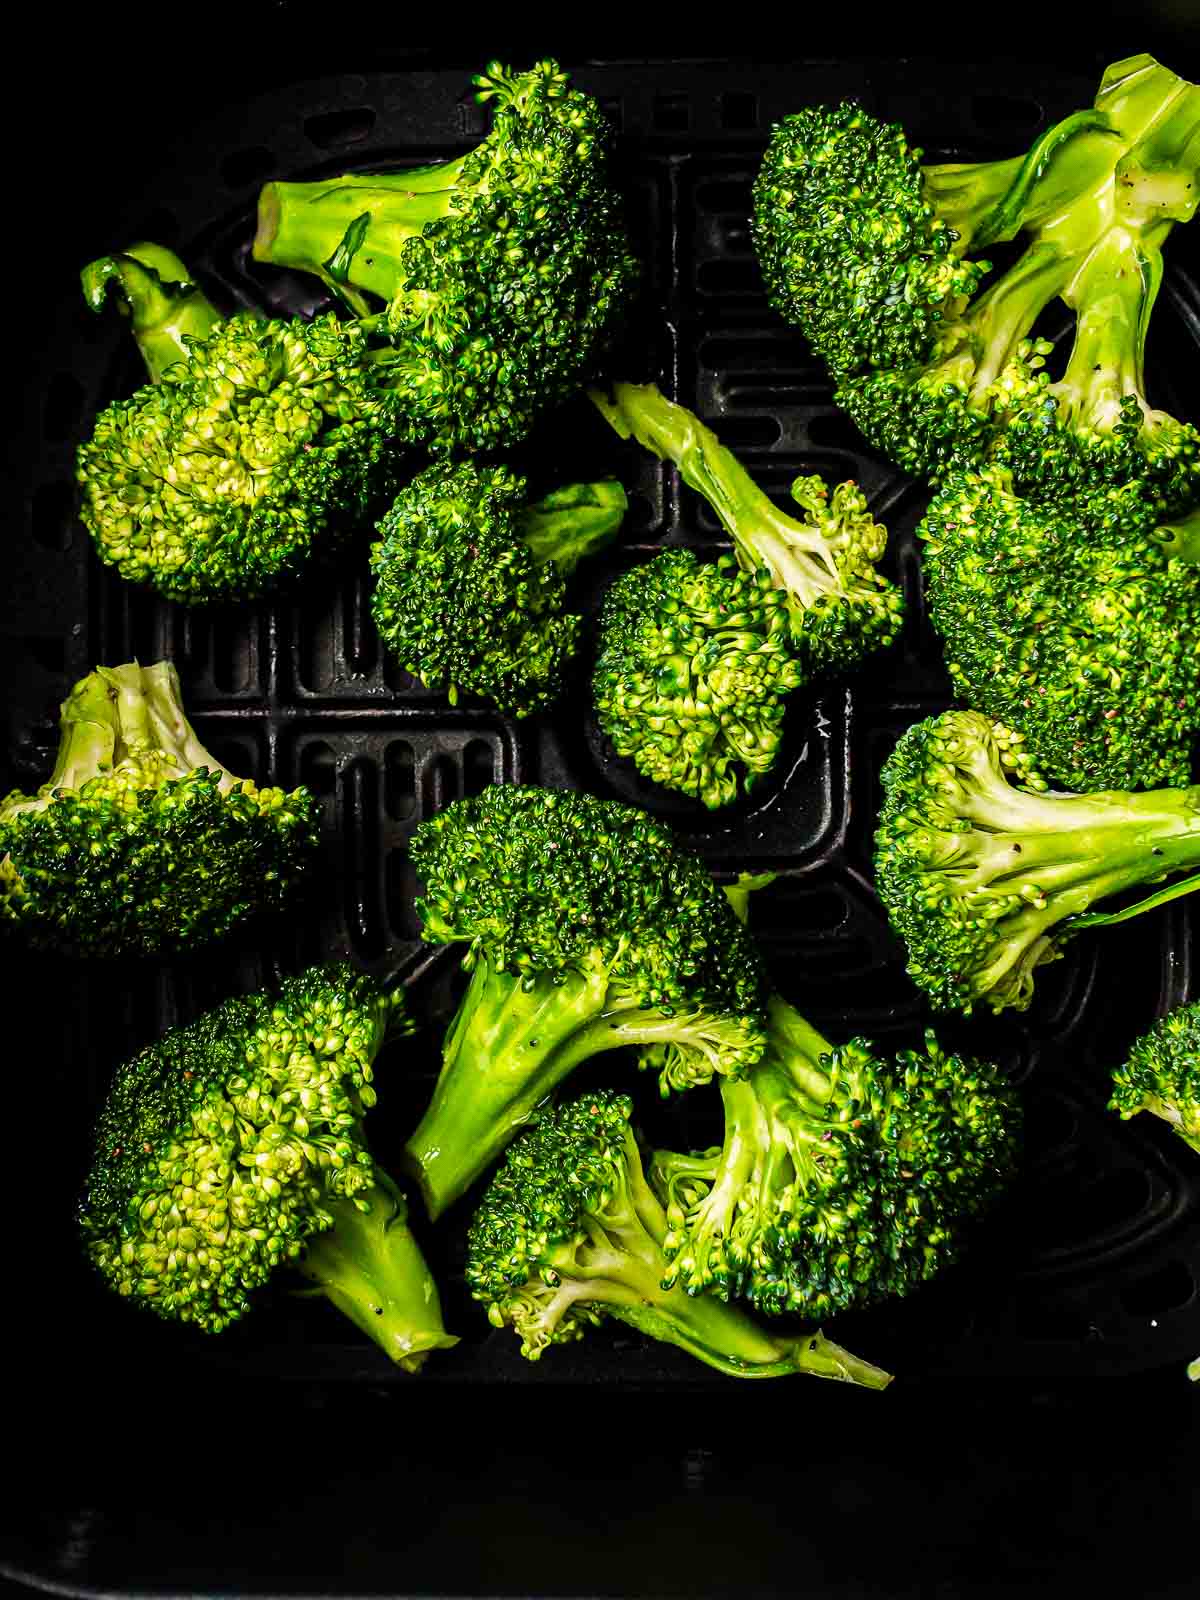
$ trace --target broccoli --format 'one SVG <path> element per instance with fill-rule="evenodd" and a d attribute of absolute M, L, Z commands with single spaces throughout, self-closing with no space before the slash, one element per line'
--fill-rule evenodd
<path fill-rule="evenodd" d="M 1046 777 L 1074 790 L 1186 785 L 1191 773 L 1192 743 L 1200 718 L 1200 574 L 1156 538 L 1102 537 L 1068 504 L 1016 496 L 1009 473 L 994 466 L 946 477 L 920 528 L 930 619 L 944 642 L 945 661 L 955 689 L 968 706 L 1020 733 L 1031 758 Z"/>
<path fill-rule="evenodd" d="M 472 152 L 440 165 L 299 183 L 268 183 L 261 192 L 254 259 L 315 274 L 391 345 L 382 361 L 404 438 L 438 452 L 495 450 L 521 441 L 539 415 L 562 401 L 591 376 L 622 323 L 638 276 L 609 172 L 611 129 L 595 100 L 573 88 L 555 62 L 543 60 L 521 74 L 493 62 L 476 79 L 477 99 L 494 103 L 492 131 Z"/>
<path fill-rule="evenodd" d="M 1200 1002 L 1193 1002 L 1168 1013 L 1134 1044 L 1127 1061 L 1114 1072 L 1110 1107 L 1125 1119 L 1146 1111 L 1163 1119 L 1190 1147 L 1200 1153 Z"/>
<path fill-rule="evenodd" d="M 968 1012 L 982 999 L 996 1012 L 1029 1007 L 1037 966 L 1060 956 L 1062 943 L 1079 929 L 1124 921 L 1199 886 L 1192 876 L 1113 914 L 1090 912 L 1095 902 L 1200 864 L 1200 787 L 1158 789 L 1150 792 L 1048 793 L 1019 735 L 973 711 L 951 711 L 909 727 L 884 765 L 881 776 L 885 795 L 875 838 L 875 883 L 893 928 L 907 945 L 909 975 L 940 1007 Z"/>
<path fill-rule="evenodd" d="M 241 1318 L 279 1267 L 294 1267 L 406 1371 L 416 1372 L 432 1350 L 457 1344 L 443 1329 L 437 1289 L 406 1222 L 405 1199 L 367 1147 L 362 1119 L 376 1100 L 372 1064 L 386 1038 L 411 1032 L 399 990 L 389 993 L 345 964 L 310 969 L 273 992 L 230 999 L 188 1026 L 175 1028 L 118 1067 L 97 1120 L 93 1158 L 78 1216 L 85 1252 L 109 1286 L 134 1305 L 213 1334 Z"/>
<path fill-rule="evenodd" d="M 165 661 L 143 668 L 136 663 L 97 669 L 76 684 L 61 709 L 61 741 L 53 774 L 34 797 L 13 791 L 0 805 L 0 920 L 33 947 L 86 956 L 110 956 L 190 949 L 227 932 L 255 911 L 276 909 L 290 896 L 318 840 L 319 806 L 307 789 L 260 788 L 229 773 L 201 747 L 183 709 L 178 673 Z"/>
<path fill-rule="evenodd" d="M 757 1379 L 804 1372 L 881 1390 L 891 1377 L 812 1331 L 787 1336 L 762 1328 L 744 1313 L 710 1295 L 691 1296 L 678 1286 L 664 1288 L 667 1217 L 648 1185 L 630 1122 L 631 1100 L 610 1090 L 601 1090 L 555 1108 L 542 1107 L 516 1141 L 485 1192 L 469 1229 L 466 1280 L 494 1327 L 513 1326 L 525 1357 L 537 1361 L 548 1346 L 577 1339 L 608 1315 L 655 1339 L 674 1345 L 726 1375 Z"/>
<path fill-rule="evenodd" d="M 87 302 L 98 311 L 113 284 L 119 287 L 152 381 L 102 410 L 76 457 L 82 517 L 101 559 L 131 582 L 150 584 L 166 597 L 184 604 L 254 599 L 301 573 L 315 557 L 326 557 L 396 491 L 399 468 L 393 399 L 384 390 L 362 329 L 325 314 L 310 322 L 270 320 L 242 311 L 222 321 L 196 288 L 181 261 L 155 245 L 136 245 L 130 252 L 91 263 L 82 273 Z"/>
<path fill-rule="evenodd" d="M 613 481 L 563 487 L 533 505 L 527 502 L 527 481 L 507 467 L 438 462 L 414 477 L 379 525 L 380 541 L 371 547 L 372 613 L 384 642 L 400 664 L 430 687 L 446 689 L 453 705 L 460 690 L 489 696 L 501 709 L 521 717 L 550 703 L 561 690 L 564 671 L 576 648 L 582 618 L 566 610 L 566 581 L 578 561 L 612 539 L 628 508 L 623 488 Z"/>
<path fill-rule="evenodd" d="M 798 476 L 790 493 L 804 515 L 801 521 L 779 510 L 715 434 L 684 408 L 665 399 L 655 385 L 616 383 L 609 392 L 591 391 L 592 401 L 622 438 L 634 437 L 651 452 L 675 464 L 685 482 L 707 499 L 732 541 L 738 560 L 748 573 L 765 568 L 788 601 L 793 648 L 806 674 L 848 668 L 868 653 L 891 644 L 900 630 L 904 608 L 901 592 L 878 573 L 875 566 L 886 549 L 887 531 L 870 517 L 862 491 L 851 481 L 829 491 L 819 476 Z"/>
<path fill-rule="evenodd" d="M 771 301 L 827 361 L 839 385 L 835 397 L 868 437 L 907 470 L 932 476 L 985 458 L 998 430 L 1019 486 L 1091 495 L 1115 485 L 1129 501 L 1167 511 L 1183 509 L 1200 494 L 1200 434 L 1147 406 L 1142 391 L 1142 347 L 1161 272 L 1161 247 L 1172 225 L 1195 211 L 1200 157 L 1200 91 L 1144 54 L 1108 67 L 1091 110 L 1076 112 L 1041 135 L 1026 154 L 1007 161 L 923 166 L 898 125 L 884 125 L 856 104 L 809 108 L 777 124 L 754 189 L 753 237 Z M 1062 383 L 1050 384 L 1043 363 L 1051 346 L 1034 331 L 1040 313 L 1059 297 L 1076 315 L 1075 345 Z M 982 292 L 976 292 L 991 263 L 965 257 L 1023 234 L 1020 260 Z"/>
<path fill-rule="evenodd" d="M 755 947 L 700 860 L 678 845 L 668 829 L 635 809 L 583 793 L 524 786 L 493 786 L 420 824 L 413 838 L 410 856 L 426 892 L 416 902 L 425 941 L 465 944 L 470 983 L 445 1038 L 443 1064 L 430 1105 L 407 1145 L 409 1167 L 420 1183 L 431 1217 L 436 1217 L 490 1165 L 550 1090 L 580 1063 L 607 1048 L 662 1043 L 660 1085 L 663 1094 L 744 1070 L 763 1050 L 763 974 Z"/>
<path fill-rule="evenodd" d="M 765 570 L 745 574 L 731 557 L 703 564 L 689 550 L 671 549 L 620 576 L 604 594 L 600 616 L 600 650 L 592 678 L 599 723 L 619 756 L 631 757 L 645 777 L 696 798 L 711 809 L 726 805 L 755 784 L 773 765 L 779 749 L 786 694 L 803 680 L 792 650 L 786 601 Z"/>

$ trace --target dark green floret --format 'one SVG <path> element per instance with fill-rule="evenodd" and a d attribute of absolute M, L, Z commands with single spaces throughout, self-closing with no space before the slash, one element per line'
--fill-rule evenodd
<path fill-rule="evenodd" d="M 1019 497 L 1005 471 L 992 466 L 974 474 L 953 474 L 943 483 L 919 529 L 930 618 L 943 641 L 946 664 L 958 695 L 970 707 L 1020 733 L 1032 761 L 1047 778 L 1074 790 L 1133 789 L 1187 784 L 1191 774 L 1192 747 L 1200 720 L 1200 573 L 1192 562 L 1178 558 L 1156 536 L 1105 535 L 1068 503 Z"/>
<path fill-rule="evenodd" d="M 1114 1072 L 1110 1107 L 1124 1119 L 1146 1112 L 1161 1118 L 1193 1149 L 1200 1153 L 1200 1002 L 1193 1002 L 1168 1013 L 1134 1044 L 1127 1061 Z"/>
<path fill-rule="evenodd" d="M 390 994 L 344 964 L 310 969 L 277 991 L 228 1000 L 190 1025 L 172 1030 L 118 1068 L 97 1122 L 93 1161 L 78 1218 L 87 1255 L 111 1288 L 140 1308 L 215 1334 L 245 1314 L 280 1268 L 294 1268 L 407 1371 L 417 1371 L 432 1350 L 458 1343 L 443 1328 L 436 1287 L 406 1222 L 405 1199 L 368 1150 L 362 1123 L 376 1100 L 373 1063 L 386 1038 L 411 1033 L 399 990 Z"/>
<path fill-rule="evenodd" d="M 606 1049 L 662 1043 L 660 1082 L 663 1093 L 743 1071 L 762 1051 L 764 982 L 760 957 L 701 861 L 677 843 L 667 828 L 635 809 L 580 792 L 493 785 L 477 797 L 456 802 L 418 828 L 411 846 L 412 862 L 425 887 L 417 907 L 429 943 L 465 943 L 470 984 L 446 1035 L 442 1069 L 430 1106 L 407 1146 L 409 1164 L 435 1217 L 486 1170 L 547 1094 L 580 1063 Z"/>
<path fill-rule="evenodd" d="M 968 1012 L 981 1000 L 997 1011 L 1029 1007 L 1037 967 L 1061 955 L 1063 942 L 1078 930 L 1125 920 L 1200 886 L 1192 876 L 1115 913 L 1092 913 L 1097 902 L 1200 865 L 1200 788 L 1164 788 L 1148 792 L 1049 793 L 1019 735 L 973 711 L 952 711 L 913 726 L 903 735 L 881 772 L 885 796 L 875 838 L 875 882 L 893 928 L 907 946 L 909 975 L 940 1007 Z"/>
<path fill-rule="evenodd" d="M 690 1296 L 680 1286 L 665 1287 L 667 1216 L 648 1185 L 630 1122 L 631 1100 L 607 1089 L 558 1106 L 541 1108 L 514 1143 L 484 1195 L 470 1227 L 466 1278 L 471 1293 L 484 1304 L 493 1326 L 514 1328 L 526 1358 L 537 1361 L 550 1346 L 575 1340 L 610 1316 L 651 1338 L 675 1345 L 726 1375 L 755 1379 L 805 1373 L 879 1389 L 890 1377 L 812 1331 L 793 1336 L 767 1332 L 741 1311 L 709 1295 Z"/>
<path fill-rule="evenodd" d="M 201 746 L 185 715 L 177 671 L 166 661 L 144 668 L 135 663 L 96 670 L 76 684 L 61 710 L 61 739 L 54 772 L 35 796 L 14 791 L 0 803 L 0 923 L 35 948 L 88 956 L 111 956 L 191 949 L 222 935 L 255 912 L 275 910 L 289 899 L 317 845 L 319 804 L 304 787 L 289 793 L 236 778 Z"/>
<path fill-rule="evenodd" d="M 830 492 L 818 475 L 798 476 L 790 493 L 801 514 L 799 518 L 779 510 L 717 436 L 685 408 L 667 400 L 655 386 L 621 383 L 604 392 L 592 390 L 592 401 L 622 438 L 632 437 L 657 456 L 676 465 L 684 482 L 706 498 L 730 537 L 739 563 L 750 574 L 765 569 L 788 604 L 793 649 L 806 674 L 847 669 L 865 656 L 892 643 L 900 630 L 905 609 L 901 592 L 875 569 L 886 548 L 887 530 L 872 519 L 859 486 L 847 481 Z"/>
<path fill-rule="evenodd" d="M 255 259 L 316 274 L 389 341 L 386 368 L 403 438 L 440 452 L 493 450 L 520 442 L 537 418 L 593 377 L 631 302 L 637 275 L 610 170 L 611 127 L 595 100 L 573 87 L 555 62 L 543 60 L 521 74 L 493 62 L 475 81 L 478 99 L 493 106 L 492 130 L 473 151 L 440 165 L 384 173 L 352 174 L 306 183 L 269 183 L 261 193 Z"/>
<path fill-rule="evenodd" d="M 787 693 L 804 677 L 792 650 L 787 602 L 764 568 L 748 574 L 730 556 L 705 564 L 689 551 L 674 548 L 620 576 L 605 593 L 600 616 L 600 651 L 592 678 L 599 723 L 619 756 L 630 757 L 644 776 L 718 809 L 748 791 L 773 766 L 780 746 Z"/>
<path fill-rule="evenodd" d="M 399 480 L 395 409 L 361 328 L 324 314 L 311 322 L 270 320 L 242 311 L 223 321 L 191 281 L 182 263 L 156 245 L 135 245 L 128 253 L 92 263 L 82 275 L 89 303 L 98 310 L 110 286 L 117 285 L 153 381 L 103 410 L 76 458 L 82 516 L 102 560 L 124 576 L 183 604 L 253 599 L 297 577 L 312 561 L 330 555 L 388 499 Z"/>
<path fill-rule="evenodd" d="M 437 463 L 422 472 L 402 491 L 379 526 L 380 540 L 371 549 L 372 613 L 383 640 L 397 661 L 429 687 L 446 690 L 452 705 L 461 691 L 486 696 L 518 718 L 552 703 L 562 689 L 564 671 L 577 646 L 581 617 L 567 609 L 566 586 L 577 562 L 613 539 L 628 507 L 623 488 L 616 482 L 570 485 L 530 504 L 525 479 L 505 466 Z"/>

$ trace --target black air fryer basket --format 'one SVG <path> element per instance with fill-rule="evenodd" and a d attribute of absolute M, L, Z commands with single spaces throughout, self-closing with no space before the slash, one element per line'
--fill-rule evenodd
<path fill-rule="evenodd" d="M 772 493 L 803 471 L 858 480 L 891 535 L 886 567 L 910 603 L 902 643 L 844 685 L 792 697 L 783 756 L 752 802 L 714 815 L 646 784 L 607 748 L 588 705 L 586 648 L 568 695 L 550 715 L 517 723 L 470 699 L 451 707 L 387 661 L 369 617 L 365 528 L 332 575 L 266 606 L 187 611 L 124 584 L 97 562 L 74 509 L 73 454 L 98 409 L 139 382 L 138 358 L 121 319 L 86 310 L 75 277 L 82 262 L 145 236 L 178 249 L 217 302 L 305 314 L 326 304 L 317 284 L 250 260 L 255 200 L 262 181 L 431 162 L 467 149 L 486 127 L 467 85 L 489 52 L 384 60 L 342 38 L 325 77 L 319 31 L 263 84 L 244 68 L 207 107 L 192 75 L 181 90 L 178 137 L 149 138 L 136 113 L 137 71 L 110 63 L 120 137 L 89 152 L 74 208 L 47 197 L 54 165 L 101 133 L 79 102 L 51 158 L 25 153 L 25 181 L 46 227 L 10 239 L 10 275 L 27 289 L 34 258 L 41 277 L 6 488 L 8 568 L 0 608 L 5 665 L 2 787 L 35 788 L 50 771 L 62 695 L 94 663 L 172 658 L 202 741 L 239 774 L 316 791 L 325 809 L 322 863 L 304 915 L 248 931 L 186 962 L 86 967 L 10 955 L 8 1228 L 25 1212 L 9 1281 L 11 1469 L 25 1486 L 9 1503 L 0 1560 L 16 1581 L 84 1593 L 681 1594 L 970 1595 L 1055 1592 L 1056 1573 L 1094 1583 L 1094 1593 L 1192 1594 L 1183 1531 L 1191 1519 L 1198 1400 L 1183 1371 L 1200 1352 L 1200 1162 L 1152 1118 L 1123 1124 L 1105 1111 L 1108 1071 L 1152 1020 L 1200 991 L 1192 900 L 1078 942 L 1040 975 L 1033 1009 L 992 1022 L 937 1019 L 940 1036 L 1001 1061 L 1027 1098 L 1027 1172 L 963 1265 L 909 1300 L 830 1325 L 841 1342 L 899 1375 L 883 1397 L 814 1381 L 740 1386 L 616 1326 L 529 1365 L 509 1332 L 492 1331 L 461 1285 L 464 1207 L 421 1235 L 461 1345 L 407 1377 L 325 1306 L 280 1297 L 216 1340 L 136 1316 L 98 1286 L 78 1257 L 71 1213 L 94 1109 L 115 1063 L 170 1024 L 324 956 L 405 974 L 415 1011 L 433 1024 L 413 1051 L 395 1050 L 372 1141 L 385 1162 L 420 1113 L 437 1065 L 437 1032 L 462 986 L 455 952 L 420 945 L 407 843 L 421 819 L 492 782 L 589 789 L 661 815 L 723 876 L 770 867 L 781 875 L 754 910 L 773 980 L 827 1034 L 909 1046 L 930 1020 L 871 888 L 870 847 L 881 763 L 905 726 L 950 704 L 948 681 L 924 613 L 914 535 L 928 493 L 870 449 L 832 402 L 825 369 L 768 308 L 748 238 L 749 188 L 772 121 L 803 104 L 851 96 L 906 126 L 931 160 L 1004 156 L 1092 96 L 1104 61 L 1147 46 L 1183 73 L 1196 64 L 1129 26 L 1114 48 L 1032 62 L 827 61 L 565 62 L 619 128 L 620 175 L 646 280 L 626 359 L 710 422 Z M 625 535 L 578 585 L 588 615 L 611 576 L 668 544 L 718 552 L 723 532 L 674 472 L 614 436 L 581 397 L 551 418 L 519 456 L 537 485 L 618 475 L 631 495 Z M 1175 229 L 1148 352 L 1152 400 L 1200 424 L 1200 224 Z M 712 1142 L 715 1095 L 658 1105 L 652 1082 L 604 1057 L 593 1081 L 621 1081 L 676 1145 Z M 159 121 L 172 96 L 160 78 L 152 91 Z M 1159 1537 L 1119 1534 L 1143 1516 Z"/>

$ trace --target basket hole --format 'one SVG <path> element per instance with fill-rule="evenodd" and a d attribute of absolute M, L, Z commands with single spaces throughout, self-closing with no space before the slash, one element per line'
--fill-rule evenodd
<path fill-rule="evenodd" d="M 368 107 L 358 107 L 310 116 L 303 124 L 305 134 L 312 143 L 322 150 L 340 149 L 362 142 L 368 138 L 376 123 L 376 112 Z"/>
<path fill-rule="evenodd" d="M 260 146 L 236 151 L 225 157 L 220 164 L 220 173 L 225 184 L 231 188 L 239 188 L 266 178 L 276 165 L 276 157 L 270 149 Z"/>
<path fill-rule="evenodd" d="M 401 938 L 419 938 L 422 924 L 414 906 L 417 886 L 416 874 L 406 849 L 394 848 L 387 855 L 385 869 L 387 916 L 393 932 Z"/>
<path fill-rule="evenodd" d="M 680 92 L 656 94 L 653 103 L 653 124 L 656 129 L 664 131 L 679 131 L 689 128 L 690 112 L 687 94 Z"/>
<path fill-rule="evenodd" d="M 845 450 L 854 453 L 860 452 L 863 447 L 862 435 L 852 421 L 844 413 L 830 412 L 814 416 L 808 421 L 807 432 L 809 440 L 818 446 Z"/>
<path fill-rule="evenodd" d="M 763 289 L 760 271 L 756 260 L 747 258 L 735 260 L 715 260 L 702 263 L 697 271 L 697 283 L 701 293 L 726 296 L 762 296 Z"/>
<path fill-rule="evenodd" d="M 971 115 L 977 127 L 983 131 L 1020 137 L 1032 136 L 1042 122 L 1043 112 L 1041 105 L 1030 97 L 989 94 L 975 96 L 971 105 Z"/>
<path fill-rule="evenodd" d="M 311 742 L 303 748 L 300 759 L 300 782 L 318 796 L 330 796 L 336 789 L 337 765 L 333 749 L 323 742 Z"/>
<path fill-rule="evenodd" d="M 238 778 L 259 781 L 257 750 L 253 740 L 227 737 L 205 742 L 201 735 L 201 742 L 226 770 Z"/>
<path fill-rule="evenodd" d="M 43 431 L 47 439 L 57 441 L 68 437 L 82 416 L 84 401 L 84 390 L 78 379 L 68 373 L 55 373 L 48 387 L 43 418 Z"/>
<path fill-rule="evenodd" d="M 721 442 L 735 452 L 740 449 L 763 449 L 772 447 L 778 443 L 782 435 L 781 425 L 775 417 L 753 417 L 721 418 L 717 429 Z"/>
<path fill-rule="evenodd" d="M 384 801 L 389 817 L 402 822 L 412 817 L 416 810 L 415 766 L 413 748 L 405 741 L 394 741 L 387 746 L 385 757 L 384 780 Z"/>
<path fill-rule="evenodd" d="M 752 204 L 752 187 L 749 179 L 726 179 L 702 184 L 696 189 L 696 201 L 699 208 L 706 213 L 722 215 L 732 215 L 744 220 L 749 216 Z"/>
<path fill-rule="evenodd" d="M 1122 1306 L 1133 1315 L 1152 1315 L 1180 1309 L 1190 1303 L 1196 1293 L 1196 1284 L 1190 1269 L 1182 1261 L 1172 1261 L 1138 1279 L 1120 1294 Z"/>
<path fill-rule="evenodd" d="M 21 641 L 27 656 L 41 668 L 48 673 L 59 675 L 65 672 L 65 643 L 61 637 L 25 636 Z"/>
<path fill-rule="evenodd" d="M 428 816 L 440 812 L 459 797 L 459 770 L 456 762 L 448 754 L 441 753 L 433 755 L 426 764 L 422 777 L 422 814 Z"/>
<path fill-rule="evenodd" d="M 75 531 L 75 510 L 74 487 L 67 482 L 40 484 L 33 494 L 31 520 L 33 537 L 42 547 L 62 553 L 70 547 Z"/>
<path fill-rule="evenodd" d="M 494 752 L 489 744 L 482 740 L 472 740 L 466 747 L 463 757 L 463 791 L 465 795 L 477 795 L 496 782 Z"/>
<path fill-rule="evenodd" d="M 626 528 L 634 533 L 647 531 L 653 526 L 655 515 L 654 507 L 649 497 L 640 491 L 628 491 L 628 509 L 626 517 Z"/>
<path fill-rule="evenodd" d="M 720 95 L 720 120 L 722 128 L 729 130 L 752 129 L 758 126 L 758 97 L 754 93 L 741 91 L 731 91 Z"/>

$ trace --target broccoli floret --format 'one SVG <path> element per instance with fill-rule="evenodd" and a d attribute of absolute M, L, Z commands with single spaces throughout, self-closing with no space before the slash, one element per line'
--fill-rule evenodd
<path fill-rule="evenodd" d="M 765 1314 L 795 1312 L 813 1320 L 906 1294 L 959 1257 L 969 1223 L 991 1204 L 1013 1172 L 1019 1108 L 996 1068 L 943 1052 L 930 1031 L 923 1050 L 902 1051 L 893 1063 L 880 1059 L 868 1041 L 857 1039 L 835 1049 L 777 994 L 768 1003 L 768 1049 L 742 1081 L 721 1080 L 726 1123 L 723 1147 L 690 1156 L 656 1152 L 649 1181 L 665 1205 L 669 1225 L 663 1248 L 672 1265 L 665 1281 L 695 1293 L 710 1289 L 724 1299 L 744 1298 Z"/>
<path fill-rule="evenodd" d="M 816 475 L 797 477 L 790 494 L 803 514 L 801 521 L 779 510 L 716 435 L 686 409 L 665 399 L 655 385 L 616 384 L 608 392 L 591 391 L 592 401 L 622 438 L 634 437 L 652 453 L 675 464 L 683 480 L 708 501 L 731 539 L 739 562 L 750 574 L 765 568 L 788 601 L 793 649 L 807 674 L 844 669 L 895 640 L 903 619 L 903 595 L 875 569 L 886 548 L 887 530 L 872 519 L 858 485 L 847 481 L 830 492 Z"/>
<path fill-rule="evenodd" d="M 1200 575 L 1155 537 L 1103 537 L 1067 503 L 1019 497 L 1002 468 L 948 476 L 920 527 L 930 619 L 943 640 L 946 664 L 956 690 L 966 705 L 1020 733 L 1032 759 L 1046 777 L 1074 790 L 1186 785 L 1191 773 L 1192 744 L 1200 719 Z"/>
<path fill-rule="evenodd" d="M 525 479 L 505 466 L 435 463 L 405 487 L 379 526 L 380 541 L 371 548 L 372 613 L 383 640 L 398 662 L 430 687 L 446 689 L 452 705 L 461 691 L 488 696 L 503 710 L 521 717 L 550 703 L 561 691 L 564 671 L 577 646 L 581 618 L 566 608 L 566 582 L 578 561 L 612 540 L 628 507 L 623 489 L 615 482 L 571 485 L 530 504 Z"/>
<path fill-rule="evenodd" d="M 664 1287 L 666 1215 L 647 1183 L 630 1123 L 631 1101 L 610 1090 L 601 1090 L 555 1108 L 542 1108 L 514 1143 L 483 1197 L 469 1231 L 466 1280 L 495 1327 L 511 1326 L 520 1337 L 522 1355 L 536 1361 L 549 1346 L 578 1339 L 609 1315 L 650 1337 L 677 1346 L 722 1373 L 747 1379 L 802 1373 L 884 1388 L 891 1378 L 812 1331 L 790 1336 L 767 1331 L 739 1310 L 710 1295 L 689 1296 L 681 1287 Z"/>
<path fill-rule="evenodd" d="M 130 581 L 150 584 L 166 597 L 184 604 L 256 598 L 301 573 L 314 558 L 328 555 L 396 491 L 399 469 L 394 408 L 360 327 L 324 314 L 311 322 L 268 320 L 244 311 L 222 320 L 191 282 L 182 263 L 158 246 L 138 245 L 133 252 L 92 263 L 82 274 L 88 302 L 98 310 L 110 286 L 118 284 L 153 381 L 103 410 L 76 458 L 82 516 L 101 559 Z"/>
<path fill-rule="evenodd" d="M 373 1062 L 386 1037 L 411 1032 L 398 990 L 390 994 L 346 965 L 333 965 L 287 980 L 278 991 L 229 1000 L 188 1026 L 174 1029 L 118 1068 L 97 1121 L 93 1159 L 79 1218 L 86 1253 L 110 1287 L 139 1307 L 215 1334 L 240 1318 L 280 1267 L 294 1267 L 406 1371 L 416 1372 L 431 1351 L 458 1343 L 444 1331 L 436 1286 L 407 1225 L 405 1199 L 367 1147 L 362 1120 L 375 1101 Z"/>
<path fill-rule="evenodd" d="M 581 1062 L 609 1048 L 663 1043 L 660 1084 L 663 1094 L 746 1068 L 763 1050 L 763 974 L 754 946 L 700 860 L 678 845 L 667 828 L 635 809 L 578 792 L 494 785 L 478 796 L 458 801 L 416 829 L 410 856 L 426 890 L 416 904 L 427 942 L 465 944 L 470 983 L 446 1036 L 442 1069 L 429 1107 L 406 1148 L 434 1218 L 484 1172 L 551 1089 Z"/>
<path fill-rule="evenodd" d="M 983 460 L 999 430 L 1019 483 L 1055 487 L 1118 484 L 1161 509 L 1180 510 L 1200 493 L 1200 435 L 1147 407 L 1141 391 L 1141 345 L 1161 273 L 1161 246 L 1173 223 L 1193 215 L 1200 150 L 1200 92 L 1144 54 L 1116 63 L 1106 71 L 1092 109 L 1075 113 L 1041 135 L 1026 154 L 1006 161 L 925 166 L 897 125 L 884 125 L 857 105 L 809 108 L 777 124 L 755 185 L 753 235 L 774 307 L 803 331 L 839 381 L 835 397 L 870 439 L 906 470 L 932 475 Z M 1064 382 L 1050 386 L 1043 365 L 1051 346 L 1034 335 L 1037 317 L 1058 297 L 1078 316 L 1075 349 Z M 1016 264 L 980 293 L 990 262 L 965 257 L 1020 235 L 1026 247 Z"/>
<path fill-rule="evenodd" d="M 1081 928 L 1126 920 L 1197 886 L 1191 877 L 1114 914 L 1090 912 L 1096 902 L 1200 864 L 1200 788 L 1164 788 L 1148 792 L 1048 793 L 1019 735 L 975 712 L 953 710 L 907 729 L 880 774 L 885 794 L 875 839 L 875 880 L 893 928 L 907 945 L 909 975 L 940 1007 L 968 1012 L 981 1000 L 997 1011 L 1029 1007 L 1036 969 L 1059 956 L 1063 942 Z"/>
<path fill-rule="evenodd" d="M 1193 1002 L 1166 1015 L 1135 1043 L 1126 1062 L 1114 1072 L 1110 1107 L 1125 1119 L 1146 1111 L 1163 1119 L 1190 1147 L 1200 1153 L 1200 1002 Z"/>
<path fill-rule="evenodd" d="M 277 909 L 290 897 L 318 840 L 319 806 L 307 789 L 261 788 L 228 772 L 200 745 L 183 709 L 178 673 L 170 662 L 143 668 L 135 663 L 96 670 L 76 684 L 61 709 L 61 739 L 54 772 L 35 796 L 14 791 L 0 803 L 0 920 L 33 947 L 86 956 L 114 956 L 189 949 L 220 936 L 256 911 Z"/>
<path fill-rule="evenodd" d="M 711 809 L 727 805 L 773 767 L 781 740 L 786 694 L 802 681 L 802 672 L 791 650 L 788 604 L 765 570 L 746 574 L 731 557 L 703 564 L 689 551 L 673 548 L 622 575 L 605 593 L 600 615 L 600 651 L 592 678 L 599 723 L 619 756 L 631 757 L 645 777 L 696 798 Z"/>
<path fill-rule="evenodd" d="M 438 452 L 498 449 L 521 441 L 541 413 L 559 403 L 592 375 L 624 318 L 638 276 L 608 168 L 612 129 L 594 99 L 572 87 L 555 62 L 542 60 L 522 74 L 493 63 L 475 79 L 479 100 L 493 103 L 491 133 L 472 152 L 439 166 L 264 186 L 253 250 L 255 259 L 314 273 L 391 340 L 385 365 L 404 437 Z M 371 314 L 380 298 L 387 309 Z"/>

